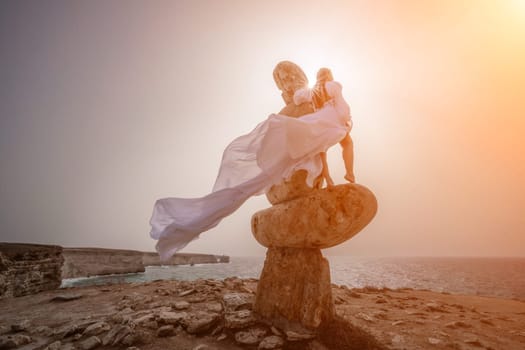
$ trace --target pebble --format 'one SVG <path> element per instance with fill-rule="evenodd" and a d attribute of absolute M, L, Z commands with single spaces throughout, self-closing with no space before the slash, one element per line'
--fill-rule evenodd
<path fill-rule="evenodd" d="M 453 329 L 460 328 L 468 328 L 472 327 L 468 324 L 462 321 L 452 321 L 454 322 L 450 322 L 446 324 L 445 323 L 445 327 Z"/>
<path fill-rule="evenodd" d="M 245 345 L 254 345 L 260 342 L 264 336 L 265 336 L 266 332 L 264 329 L 260 328 L 251 328 L 253 329 L 249 329 L 246 331 L 242 331 L 235 333 L 235 339 L 237 343 Z"/>
<path fill-rule="evenodd" d="M 64 294 L 62 295 L 58 295 L 49 300 L 51 301 L 49 302 L 66 302 L 79 299 L 83 297 L 83 295 L 81 294 Z"/>
<path fill-rule="evenodd" d="M 368 322 L 373 322 L 376 320 L 373 317 L 367 314 L 361 312 L 357 314 L 356 313 L 356 317 L 360 318 Z"/>
<path fill-rule="evenodd" d="M 168 324 L 177 324 L 183 320 L 188 317 L 188 313 L 184 312 L 178 312 L 162 311 L 164 312 L 160 312 L 158 318 L 161 323 Z"/>
<path fill-rule="evenodd" d="M 104 346 L 109 345 L 115 345 L 122 340 L 125 336 L 131 332 L 131 330 L 128 326 L 122 325 L 119 325 L 115 326 L 106 334 L 102 340 L 102 343 Z"/>
<path fill-rule="evenodd" d="M 442 341 L 439 339 L 431 337 L 429 337 L 428 340 L 429 343 L 433 345 L 436 345 L 441 343 Z"/>
<path fill-rule="evenodd" d="M 251 309 L 253 301 L 253 295 L 246 293 L 226 293 L 223 297 L 224 304 L 227 311 L 235 311 L 243 309 Z"/>
<path fill-rule="evenodd" d="M 272 325 L 270 329 L 271 331 L 274 335 L 281 336 L 282 334 L 282 332 L 278 330 L 278 329 L 273 326 Z"/>
<path fill-rule="evenodd" d="M 62 345 L 61 341 L 58 340 L 48 345 L 44 350 L 60 350 L 62 346 Z"/>
<path fill-rule="evenodd" d="M 77 324 L 67 324 L 55 330 L 54 331 L 54 335 L 57 337 L 62 338 L 66 338 L 80 332 L 79 328 L 78 328 Z"/>
<path fill-rule="evenodd" d="M 480 319 L 480 322 L 491 326 L 494 326 L 494 322 L 493 324 L 492 320 L 486 318 L 484 319 Z"/>
<path fill-rule="evenodd" d="M 266 337 L 259 343 L 258 350 L 267 350 L 280 349 L 284 344 L 284 340 L 280 337 L 275 335 L 271 335 L 271 336 Z"/>
<path fill-rule="evenodd" d="M 219 313 L 223 311 L 223 307 L 221 303 L 217 302 L 210 302 L 205 304 L 205 308 L 209 311 Z"/>
<path fill-rule="evenodd" d="M 92 336 L 87 339 L 81 342 L 80 344 L 80 348 L 83 350 L 90 350 L 95 348 L 102 344 L 101 340 L 96 336 Z"/>
<path fill-rule="evenodd" d="M 13 334 L 15 335 L 0 336 L 0 349 L 12 349 L 17 348 L 23 345 L 29 344 L 29 343 L 33 342 L 33 340 L 30 336 L 19 334 Z"/>
<path fill-rule="evenodd" d="M 11 325 L 11 328 L 12 332 L 22 332 L 27 330 L 31 325 L 31 324 L 29 320 L 24 320 L 17 323 Z"/>
<path fill-rule="evenodd" d="M 247 327 L 254 324 L 256 320 L 252 313 L 252 311 L 248 310 L 241 310 L 237 311 L 226 313 L 225 318 L 225 327 L 231 329 L 238 329 Z"/>
<path fill-rule="evenodd" d="M 190 307 L 190 303 L 186 301 L 177 301 L 173 303 L 173 308 L 177 310 L 184 310 L 189 308 Z"/>
<path fill-rule="evenodd" d="M 331 350 L 329 349 L 321 343 L 315 340 L 308 343 L 308 345 L 307 350 Z"/>
<path fill-rule="evenodd" d="M 185 317 L 184 322 L 186 325 L 186 331 L 190 334 L 199 334 L 207 331 L 214 326 L 219 319 L 220 318 L 219 314 L 214 313 L 210 313 L 202 311 L 198 311 L 191 314 L 186 319 Z"/>
<path fill-rule="evenodd" d="M 161 327 L 157 330 L 156 335 L 159 337 L 166 337 L 170 336 L 175 335 L 175 329 L 173 325 L 166 325 Z"/>
<path fill-rule="evenodd" d="M 211 347 L 208 345 L 204 344 L 200 344 L 196 346 L 191 350 L 214 350 L 216 349 L 215 347 Z"/>
<path fill-rule="evenodd" d="M 315 334 L 307 333 L 300 333 L 292 331 L 286 331 L 285 335 L 286 333 L 287 340 L 292 341 L 299 341 L 313 339 L 315 336 Z"/>
<path fill-rule="evenodd" d="M 144 326 L 151 323 L 151 322 L 155 322 L 155 315 L 151 313 L 142 316 L 134 320 L 134 321 L 137 325 Z"/>
<path fill-rule="evenodd" d="M 471 338 L 464 340 L 464 343 L 471 345 L 477 346 L 479 347 L 483 347 L 482 343 L 480 342 L 478 338 Z"/>
<path fill-rule="evenodd" d="M 190 289 L 183 291 L 178 294 L 179 297 L 183 297 L 196 292 L 196 290 L 194 289 Z"/>
<path fill-rule="evenodd" d="M 402 335 L 396 334 L 392 339 L 392 343 L 394 344 L 398 344 L 404 342 L 404 337 Z"/>
<path fill-rule="evenodd" d="M 83 333 L 86 336 L 98 335 L 98 334 L 109 331 L 112 327 L 106 322 L 99 322 L 92 324 L 85 329 Z"/>

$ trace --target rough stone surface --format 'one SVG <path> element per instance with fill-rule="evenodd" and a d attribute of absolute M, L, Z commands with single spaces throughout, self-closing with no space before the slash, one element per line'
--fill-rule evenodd
<path fill-rule="evenodd" d="M 259 343 L 263 338 L 266 334 L 266 330 L 265 330 L 261 328 L 251 328 L 247 330 L 235 333 L 235 339 L 237 343 L 245 345 L 254 345 Z"/>
<path fill-rule="evenodd" d="M 377 201 L 372 192 L 363 186 L 355 184 L 345 184 L 323 189 L 314 190 L 308 196 L 299 198 L 275 205 L 267 209 L 255 213 L 252 218 L 252 231 L 254 236 L 261 245 L 269 247 L 316 248 L 323 249 L 337 245 L 351 238 L 364 228 L 372 219 L 377 211 Z"/>
<path fill-rule="evenodd" d="M 219 314 L 214 313 L 210 313 L 203 311 L 199 311 L 189 315 L 184 321 L 186 325 L 186 331 L 191 334 L 197 334 L 205 332 L 209 330 L 216 324 L 220 317 Z"/>
<path fill-rule="evenodd" d="M 163 311 L 165 312 L 160 312 L 159 317 L 159 321 L 165 324 L 176 324 L 189 316 L 186 312 L 173 312 Z"/>
<path fill-rule="evenodd" d="M 284 345 L 284 341 L 283 340 L 280 336 L 272 335 L 263 339 L 259 344 L 258 349 L 261 350 L 268 350 L 279 349 Z"/>
<path fill-rule="evenodd" d="M 111 327 L 107 322 L 96 322 L 85 329 L 83 333 L 86 336 L 90 336 L 97 335 L 104 332 L 108 331 L 112 328 Z"/>
<path fill-rule="evenodd" d="M 59 287 L 61 283 L 61 269 L 63 261 L 62 253 L 62 248 L 58 246 L 46 245 L 6 243 L 0 243 L 0 298 L 7 297 L 15 297 L 34 294 L 42 291 L 55 289 Z"/>
<path fill-rule="evenodd" d="M 60 350 L 80 349 L 80 344 L 88 337 L 82 334 L 88 327 L 99 322 L 105 322 L 111 325 L 111 330 L 98 335 L 99 339 L 104 339 L 106 345 L 96 349 L 125 349 L 131 345 L 143 349 L 192 349 L 199 344 L 204 344 L 213 349 L 229 350 L 236 349 L 255 350 L 255 345 L 240 345 L 235 340 L 236 333 L 252 328 L 266 329 L 267 336 L 276 335 L 281 337 L 284 343 L 281 349 L 308 350 L 347 349 L 365 349 L 384 350 L 382 346 L 364 347 L 375 339 L 388 348 L 416 350 L 435 348 L 452 349 L 522 349 L 525 335 L 525 303 L 521 301 L 405 289 L 395 290 L 371 287 L 352 289 L 345 286 L 331 286 L 333 299 L 340 301 L 335 304 L 338 316 L 319 329 L 293 332 L 260 319 L 254 320 L 249 309 L 231 311 L 239 322 L 251 318 L 254 323 L 240 328 L 226 328 L 226 317 L 230 312 L 223 308 L 216 324 L 207 331 L 197 336 L 187 333 L 182 325 L 174 325 L 175 337 L 159 338 L 155 334 L 160 324 L 151 328 L 148 322 L 154 322 L 159 313 L 171 310 L 175 300 L 185 300 L 194 296 L 204 297 L 207 301 L 203 303 L 192 304 L 185 312 L 192 314 L 198 311 L 209 312 L 207 303 L 223 303 L 223 295 L 258 290 L 257 281 L 253 279 L 242 279 L 233 277 L 220 281 L 207 280 L 189 281 L 156 281 L 140 283 L 84 287 L 80 289 L 84 297 L 67 304 L 57 304 L 49 301 L 56 295 L 63 294 L 64 290 L 47 291 L 33 295 L 0 300 L 0 342 L 3 346 L 18 347 L 22 349 L 44 349 L 59 340 Z M 180 299 L 177 293 L 192 288 L 195 293 Z M 14 334 L 11 325 L 22 324 L 21 331 Z M 144 325 L 135 321 L 145 316 Z M 126 306 L 121 306 L 122 301 L 132 301 Z M 373 318 L 373 322 L 368 321 L 365 313 Z M 26 319 L 31 327 L 24 327 Z M 316 338 L 308 339 L 312 334 L 317 334 Z M 389 303 L 376 303 L 381 299 Z M 163 292 L 167 290 L 172 291 L 171 295 Z M 24 345 L 32 337 L 32 343 Z M 442 342 L 434 345 L 435 339 Z M 439 308 L 428 308 L 438 304 Z"/>
<path fill-rule="evenodd" d="M 227 312 L 225 315 L 225 327 L 231 329 L 239 329 L 247 327 L 254 324 L 256 320 L 251 310 L 241 310 L 237 311 Z"/>
<path fill-rule="evenodd" d="M 186 301 L 177 301 L 173 304 L 173 308 L 177 310 L 182 310 L 186 309 L 190 307 L 190 303 Z"/>
<path fill-rule="evenodd" d="M 311 333 L 306 333 L 290 331 L 286 331 L 286 336 L 287 340 L 292 341 L 300 341 L 307 340 L 315 338 L 315 334 Z"/>
<path fill-rule="evenodd" d="M 0 349 L 14 349 L 30 343 L 34 340 L 29 336 L 21 334 L 15 334 L 13 335 L 8 335 L 0 336 Z"/>
<path fill-rule="evenodd" d="M 254 306 L 254 311 L 281 328 L 288 330 L 295 322 L 308 328 L 317 328 L 324 321 L 330 320 L 333 315 L 334 305 L 332 300 L 329 265 L 318 249 L 278 248 L 268 248 L 265 263 L 260 279 Z"/>
<path fill-rule="evenodd" d="M 235 311 L 243 309 L 251 309 L 251 305 L 253 304 L 253 295 L 248 293 L 228 293 L 223 296 L 223 300 L 225 307 L 226 311 Z"/>
<path fill-rule="evenodd" d="M 166 337 L 171 336 L 175 334 L 175 329 L 173 325 L 167 325 L 160 327 L 157 331 L 157 333 L 156 333 L 158 337 Z"/>
<path fill-rule="evenodd" d="M 102 343 L 100 339 L 96 336 L 92 336 L 88 338 L 80 343 L 80 348 L 83 350 L 90 350 L 95 348 L 101 345 Z"/>
<path fill-rule="evenodd" d="M 314 191 L 314 188 L 309 186 L 306 181 L 307 175 L 307 170 L 302 169 L 293 173 L 291 177 L 287 180 L 279 184 L 273 185 L 270 189 L 266 194 L 267 198 L 272 205 L 274 205 L 298 198 L 303 197 L 309 194 Z"/>

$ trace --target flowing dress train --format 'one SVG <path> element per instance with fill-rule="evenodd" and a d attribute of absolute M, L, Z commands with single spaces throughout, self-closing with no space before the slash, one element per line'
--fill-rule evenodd
<path fill-rule="evenodd" d="M 351 128 L 349 107 L 342 98 L 340 84 L 331 81 L 326 87 L 333 99 L 316 112 L 297 118 L 276 114 L 271 115 L 248 134 L 238 137 L 225 148 L 215 184 L 211 193 L 201 198 L 164 198 L 156 201 L 150 223 L 152 228 L 150 234 L 152 238 L 158 240 L 156 247 L 162 261 L 166 261 L 179 250 L 198 237 L 201 233 L 214 227 L 225 217 L 231 214 L 243 204 L 249 197 L 265 193 L 271 186 L 289 178 L 296 170 L 304 169 L 308 172 L 307 183 L 311 186 L 314 180 L 322 171 L 320 153 L 342 140 Z"/>

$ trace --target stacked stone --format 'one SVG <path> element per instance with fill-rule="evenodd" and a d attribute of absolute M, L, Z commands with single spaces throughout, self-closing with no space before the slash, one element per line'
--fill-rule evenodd
<path fill-rule="evenodd" d="M 60 246 L 10 243 L 0 243 L 0 298 L 7 297 L 14 297 L 38 293 L 42 291 L 55 289 L 59 287 L 61 283 L 61 270 L 63 262 L 62 249 Z"/>
<path fill-rule="evenodd" d="M 337 245 L 351 238 L 361 230 L 372 220 L 377 210 L 377 202 L 372 192 L 363 186 L 355 184 L 340 185 L 324 189 L 313 189 L 306 184 L 307 172 L 302 170 L 295 173 L 290 180 L 275 186 L 268 192 L 267 197 L 274 206 L 258 212 L 252 218 L 252 232 L 259 243 L 268 248 L 265 262 L 258 286 L 254 310 L 271 324 L 290 330 L 310 330 L 315 332 L 321 325 L 331 321 L 334 313 L 328 261 L 322 256 L 321 249 Z"/>

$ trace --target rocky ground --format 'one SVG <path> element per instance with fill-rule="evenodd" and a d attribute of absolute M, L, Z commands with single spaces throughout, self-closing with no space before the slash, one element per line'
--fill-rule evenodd
<path fill-rule="evenodd" d="M 338 318 L 316 335 L 305 332 L 284 331 L 258 321 L 251 311 L 257 280 L 230 278 L 223 281 L 211 280 L 185 281 L 157 281 L 146 283 L 63 289 L 15 298 L 0 299 L 0 349 L 145 349 L 215 350 L 226 349 L 308 349 L 312 350 L 335 349 L 525 349 L 525 302 L 481 297 L 444 294 L 426 291 L 375 289 L 351 289 L 334 285 L 332 289 Z"/>

